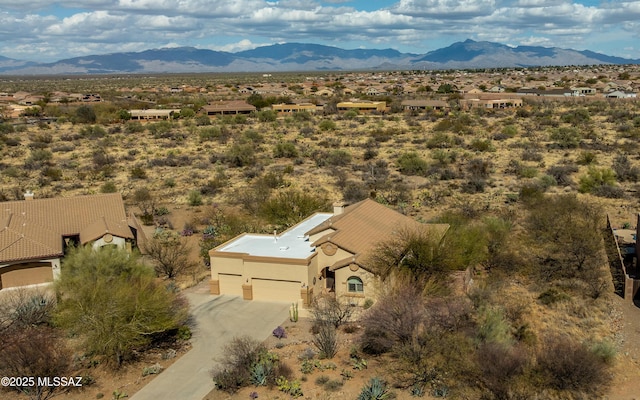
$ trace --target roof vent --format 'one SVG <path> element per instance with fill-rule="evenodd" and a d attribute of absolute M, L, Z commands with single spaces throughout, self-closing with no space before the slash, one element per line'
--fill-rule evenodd
<path fill-rule="evenodd" d="M 281 251 L 285 251 L 289 249 L 289 246 L 282 246 L 278 249 Z"/>
<path fill-rule="evenodd" d="M 27 200 L 33 200 L 34 196 L 33 192 L 32 192 L 29 190 L 27 190 L 24 194 L 24 199 Z"/>

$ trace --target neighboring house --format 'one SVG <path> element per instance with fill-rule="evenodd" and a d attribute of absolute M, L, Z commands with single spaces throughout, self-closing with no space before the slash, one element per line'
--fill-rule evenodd
<path fill-rule="evenodd" d="M 572 87 L 571 90 L 575 92 L 579 93 L 580 96 L 595 95 L 597 92 L 595 88 L 587 87 Z"/>
<path fill-rule="evenodd" d="M 616 90 L 605 95 L 606 98 L 616 98 L 621 99 L 632 98 L 636 98 L 637 94 L 633 92 L 629 92 L 620 90 Z"/>
<path fill-rule="evenodd" d="M 540 89 L 522 88 L 517 91 L 517 95 L 527 95 L 547 97 L 577 97 L 582 96 L 579 89 L 548 89 L 542 90 Z"/>
<path fill-rule="evenodd" d="M 386 111 L 386 102 L 382 101 L 365 101 L 353 102 L 349 101 L 347 102 L 341 102 L 337 103 L 337 109 L 340 113 L 352 110 L 358 111 L 364 113 L 378 112 L 382 113 Z"/>
<path fill-rule="evenodd" d="M 135 217 L 127 218 L 120 193 L 74 197 L 41 199 L 33 200 L 33 193 L 27 192 L 24 201 L 2 202 L 0 214 L 0 289 L 40 284 L 53 281 L 60 274 L 60 262 L 68 246 L 91 244 L 95 248 L 110 245 L 128 248 L 144 240 L 144 235 Z"/>
<path fill-rule="evenodd" d="M 202 107 L 208 116 L 223 115 L 251 114 L 256 111 L 256 107 L 250 104 L 245 101 L 237 100 L 239 101 L 221 101 L 213 103 L 207 105 Z"/>
<path fill-rule="evenodd" d="M 450 107 L 448 103 L 444 101 L 440 100 L 404 100 L 401 104 L 404 111 L 418 111 L 435 110 L 439 111 L 448 110 Z"/>
<path fill-rule="evenodd" d="M 460 104 L 463 109 L 479 108 L 490 109 L 501 109 L 517 107 L 523 107 L 523 99 L 515 95 L 511 96 L 503 94 L 486 94 L 478 95 L 465 95 L 464 99 L 460 99 Z"/>
<path fill-rule="evenodd" d="M 334 91 L 332 89 L 328 88 L 323 88 L 313 92 L 310 93 L 316 96 L 332 96 L 334 95 Z"/>
<path fill-rule="evenodd" d="M 245 300 L 258 300 L 296 302 L 302 301 L 303 306 L 308 306 L 314 295 L 327 293 L 351 299 L 352 304 L 363 304 L 366 299 L 376 298 L 376 277 L 366 263 L 378 244 L 393 237 L 403 229 L 430 229 L 440 238 L 449 227 L 445 224 L 424 225 L 414 220 L 372 200 L 367 199 L 347 207 L 339 204 L 334 206 L 334 213 L 316 213 L 283 233 L 271 235 L 243 234 L 209 251 L 211 270 L 210 290 L 212 294 L 227 294 L 243 296 Z"/>
<path fill-rule="evenodd" d="M 322 112 L 323 108 L 322 106 L 317 106 L 312 103 L 299 103 L 297 104 L 276 104 L 272 105 L 272 110 L 277 112 L 280 115 L 290 115 L 298 112 L 305 111 L 311 113 Z"/>
<path fill-rule="evenodd" d="M 132 120 L 162 120 L 173 119 L 174 115 L 179 113 L 181 111 L 177 109 L 148 109 L 144 110 L 130 110 L 129 112 Z"/>

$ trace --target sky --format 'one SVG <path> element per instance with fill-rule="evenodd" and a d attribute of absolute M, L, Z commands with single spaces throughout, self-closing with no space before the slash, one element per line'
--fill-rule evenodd
<path fill-rule="evenodd" d="M 198 48 L 234 52 L 277 43 L 314 43 L 350 49 L 360 48 L 379 49 L 391 48 L 404 52 L 423 54 L 467 39 L 495 42 L 513 46 L 528 45 L 590 50 L 614 56 L 640 59 L 640 1 L 544 0 L 284 0 L 277 1 L 247 0 L 65 0 L 55 2 L 44 0 L 0 0 L 0 55 L 14 59 L 44 62 L 89 55 L 140 51 L 157 48 L 189 46 Z"/>

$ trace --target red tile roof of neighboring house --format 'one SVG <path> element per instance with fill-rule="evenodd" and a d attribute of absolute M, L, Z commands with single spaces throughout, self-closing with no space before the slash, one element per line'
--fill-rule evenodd
<path fill-rule="evenodd" d="M 0 263 L 38 258 L 62 256 L 64 237 L 79 236 L 82 244 L 95 240 L 108 233 L 127 239 L 134 238 L 128 223 L 121 195 L 117 193 L 99 195 L 4 202 L 0 203 Z"/>

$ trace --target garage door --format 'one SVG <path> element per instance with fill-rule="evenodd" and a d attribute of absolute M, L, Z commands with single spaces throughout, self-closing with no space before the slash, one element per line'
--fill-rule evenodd
<path fill-rule="evenodd" d="M 276 280 L 260 279 L 253 278 L 252 280 L 253 300 L 273 301 L 296 302 L 300 300 L 301 282 Z"/>
<path fill-rule="evenodd" d="M 242 289 L 243 280 L 241 275 L 219 274 L 220 295 L 221 294 L 236 295 L 243 296 Z"/>
<path fill-rule="evenodd" d="M 0 269 L 0 288 L 6 288 L 23 286 L 35 284 L 39 284 L 53 281 L 53 273 L 50 263 L 35 262 L 31 263 L 20 264 L 4 267 Z"/>

